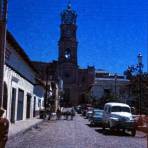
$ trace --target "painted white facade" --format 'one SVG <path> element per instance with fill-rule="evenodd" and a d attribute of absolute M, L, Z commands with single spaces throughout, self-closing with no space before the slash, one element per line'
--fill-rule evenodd
<path fill-rule="evenodd" d="M 9 44 L 9 41 L 7 41 L 7 45 L 6 58 L 4 69 L 4 80 L 7 90 L 8 91 L 4 90 L 4 93 L 7 93 L 7 98 L 4 98 L 7 103 L 7 110 L 6 114 L 7 118 L 11 121 L 12 117 L 12 113 L 14 122 L 18 120 L 24 120 L 27 118 L 32 118 L 35 114 L 37 112 L 41 109 L 43 109 L 44 99 L 44 91 L 43 87 L 38 84 L 37 85 L 35 80 L 36 76 L 36 72 L 33 69 L 29 64 L 27 60 L 26 60 L 22 57 L 23 55 L 19 53 L 20 52 L 18 51 L 23 49 L 15 50 L 16 46 L 13 47 L 13 43 Z M 21 99 L 21 103 L 19 97 L 22 96 Z M 21 110 L 21 114 L 19 117 L 20 112 Z M 14 99 L 12 101 L 12 98 L 16 98 Z M 27 102 L 28 104 L 28 109 L 27 106 Z"/>
<path fill-rule="evenodd" d="M 124 96 L 129 93 L 122 92 L 124 87 L 128 86 L 129 82 L 130 81 L 124 78 L 124 77 L 120 75 L 120 77 L 118 74 L 118 76 L 114 74 L 109 74 L 111 73 L 101 70 L 100 71 L 96 71 L 96 75 L 94 83 L 91 89 L 91 96 L 98 100 L 105 96 L 107 92 L 110 94 L 111 94 L 118 97 L 118 99 L 122 100 L 127 98 L 129 96 Z M 127 89 L 126 90 L 127 92 Z"/>

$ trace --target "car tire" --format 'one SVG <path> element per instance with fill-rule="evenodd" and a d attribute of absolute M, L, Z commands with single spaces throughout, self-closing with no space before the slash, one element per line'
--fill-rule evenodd
<path fill-rule="evenodd" d="M 107 129 L 106 124 L 104 124 L 102 126 L 102 131 L 103 129 L 102 133 L 105 135 L 107 134 L 106 127 Z"/>
<path fill-rule="evenodd" d="M 106 124 L 104 122 L 102 125 L 102 130 L 105 131 L 106 129 Z"/>
<path fill-rule="evenodd" d="M 122 129 L 123 135 L 125 133 L 125 129 Z"/>
<path fill-rule="evenodd" d="M 111 133 L 113 131 L 113 127 L 111 127 L 111 123 L 109 121 L 108 126 L 110 130 Z"/>
<path fill-rule="evenodd" d="M 90 125 L 92 128 L 94 125 L 94 124 L 91 120 Z"/>
<path fill-rule="evenodd" d="M 131 130 L 131 135 L 134 137 L 136 134 L 136 129 L 135 128 Z"/>

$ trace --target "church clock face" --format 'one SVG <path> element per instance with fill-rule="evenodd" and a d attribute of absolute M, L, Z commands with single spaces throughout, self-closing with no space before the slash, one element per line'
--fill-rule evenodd
<path fill-rule="evenodd" d="M 70 60 L 71 56 L 71 52 L 69 48 L 67 48 L 64 53 L 64 55 L 66 60 Z"/>

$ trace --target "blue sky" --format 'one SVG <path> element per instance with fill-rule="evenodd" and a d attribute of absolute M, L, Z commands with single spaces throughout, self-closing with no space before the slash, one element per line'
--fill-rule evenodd
<path fill-rule="evenodd" d="M 82 67 L 87 67 L 87 65 L 94 65 L 98 69 L 104 69 L 113 72 L 122 73 L 126 69 L 128 65 L 136 64 L 138 52 L 141 52 L 143 56 L 144 71 L 148 71 L 147 70 L 148 43 L 148 0 L 71 0 L 72 8 L 76 11 L 78 15 L 77 20 L 78 29 L 77 33 L 78 47 L 78 64 Z M 8 29 L 13 35 L 21 46 L 26 52 L 30 59 L 38 61 L 46 61 L 46 62 L 58 59 L 58 46 L 57 44 L 59 39 L 60 33 L 59 27 L 60 23 L 60 12 L 67 7 L 68 0 L 36 0 L 38 1 L 30 0 L 24 0 L 22 1 L 18 0 L 10 0 L 8 6 Z"/>

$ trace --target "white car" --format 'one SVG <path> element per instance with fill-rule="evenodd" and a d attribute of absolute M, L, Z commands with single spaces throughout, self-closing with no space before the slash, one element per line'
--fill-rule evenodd
<path fill-rule="evenodd" d="M 104 107 L 103 120 L 103 130 L 105 130 L 107 128 L 111 129 L 109 130 L 118 129 L 123 129 L 123 131 L 127 130 L 131 131 L 131 135 L 134 136 L 135 136 L 136 132 L 135 122 L 131 113 L 131 109 L 129 105 L 122 103 L 116 103 L 112 102 L 110 103 L 106 103 Z"/>

